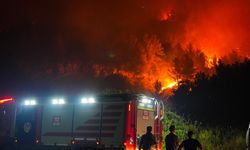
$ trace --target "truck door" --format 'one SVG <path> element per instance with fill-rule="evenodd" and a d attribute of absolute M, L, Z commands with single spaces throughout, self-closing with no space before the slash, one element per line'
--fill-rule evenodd
<path fill-rule="evenodd" d="M 32 108 L 24 107 L 25 108 L 21 108 L 17 111 L 16 122 L 16 136 L 18 139 L 19 143 L 26 144 L 31 144 L 35 143 L 36 137 L 36 122 L 37 124 L 36 118 L 37 108 L 33 107 Z"/>
<path fill-rule="evenodd" d="M 71 143 L 72 137 L 73 136 L 72 129 L 72 119 L 74 114 L 73 113 L 74 106 L 71 104 L 47 104 L 49 105 L 44 105 L 43 110 L 42 124 L 41 141 L 44 145 L 67 145 Z"/>
<path fill-rule="evenodd" d="M 13 98 L 6 98 L 4 99 L 0 99 L 0 137 L 1 139 L 5 139 L 7 137 L 13 136 L 13 134 L 14 128 L 13 130 L 14 119 L 15 107 Z"/>
<path fill-rule="evenodd" d="M 153 99 L 149 98 L 142 98 L 137 101 L 137 112 L 136 121 L 136 125 L 137 133 L 136 131 L 137 141 L 137 145 L 139 144 L 139 140 L 142 135 L 146 133 L 146 127 L 148 126 L 152 126 L 153 130 L 155 128 L 155 112 L 154 108 L 155 102 Z M 155 130 L 152 131 L 153 135 L 154 134 Z"/>

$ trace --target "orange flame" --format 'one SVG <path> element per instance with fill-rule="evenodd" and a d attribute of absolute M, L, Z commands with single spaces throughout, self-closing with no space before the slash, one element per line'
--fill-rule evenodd
<path fill-rule="evenodd" d="M 177 86 L 178 82 L 174 81 L 175 82 L 170 83 L 165 86 L 162 87 L 162 90 L 169 89 L 171 89 Z"/>
<path fill-rule="evenodd" d="M 210 69 L 214 68 L 217 64 L 218 66 L 219 60 L 219 58 L 217 57 L 207 57 L 207 67 Z"/>

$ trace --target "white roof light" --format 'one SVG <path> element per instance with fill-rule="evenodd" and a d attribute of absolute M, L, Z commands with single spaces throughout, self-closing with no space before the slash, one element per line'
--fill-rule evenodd
<path fill-rule="evenodd" d="M 88 99 L 88 102 L 91 103 L 95 103 L 95 99 L 91 97 L 91 98 Z"/>
<path fill-rule="evenodd" d="M 32 105 L 36 105 L 36 101 L 35 100 L 31 100 L 30 103 Z"/>
<path fill-rule="evenodd" d="M 57 105 L 61 105 L 66 103 L 64 99 L 60 98 L 61 99 L 54 99 L 52 100 L 52 104 Z"/>
<path fill-rule="evenodd" d="M 88 103 L 95 103 L 96 102 L 94 98 L 92 97 L 88 98 L 83 98 L 81 99 L 81 103 L 87 104 Z"/>
<path fill-rule="evenodd" d="M 24 105 L 30 105 L 30 101 L 29 100 L 25 100 L 24 103 Z"/>
<path fill-rule="evenodd" d="M 58 100 L 57 99 L 53 99 L 52 102 L 52 104 L 58 104 Z"/>
<path fill-rule="evenodd" d="M 36 105 L 36 103 L 37 105 L 36 100 L 25 100 L 24 103 L 24 105 L 28 106 L 32 105 Z"/>
<path fill-rule="evenodd" d="M 59 104 L 65 104 L 65 103 L 64 99 L 59 99 Z"/>
<path fill-rule="evenodd" d="M 81 101 L 81 103 L 88 103 L 88 102 L 87 98 L 82 98 Z"/>

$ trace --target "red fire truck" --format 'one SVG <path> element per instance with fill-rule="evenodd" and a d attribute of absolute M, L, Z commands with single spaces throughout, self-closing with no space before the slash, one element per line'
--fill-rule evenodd
<path fill-rule="evenodd" d="M 117 149 L 136 150 L 138 147 L 140 136 L 144 134 L 147 126 L 153 126 L 153 134 L 154 134 L 158 143 L 158 149 L 162 149 L 162 123 L 164 108 L 163 102 L 152 97 L 141 94 L 111 94 L 107 95 L 104 95 L 80 97 L 46 97 L 16 100 L 15 105 L 15 118 L 13 122 L 15 131 L 13 135 L 19 144 L 34 144 L 44 146 L 62 146 L 79 147 L 99 149 Z"/>

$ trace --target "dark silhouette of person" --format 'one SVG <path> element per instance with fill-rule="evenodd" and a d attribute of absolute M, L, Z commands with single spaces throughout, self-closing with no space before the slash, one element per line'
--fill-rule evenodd
<path fill-rule="evenodd" d="M 165 137 L 165 140 L 166 150 L 177 150 L 179 144 L 179 140 L 177 135 L 175 135 L 175 126 L 173 125 L 171 125 L 169 129 L 170 133 Z"/>
<path fill-rule="evenodd" d="M 198 140 L 192 138 L 193 134 L 193 131 L 188 131 L 188 139 L 184 140 L 180 145 L 178 149 L 179 150 L 180 150 L 184 147 L 185 150 L 197 150 L 198 147 L 200 150 L 203 150 L 202 146 Z"/>
<path fill-rule="evenodd" d="M 141 140 L 140 138 L 139 150 L 141 150 L 141 148 L 144 150 L 150 150 L 152 146 L 156 146 L 157 149 L 157 143 L 155 137 L 151 132 L 152 132 L 152 128 L 151 126 L 147 126 L 147 130 L 146 134 L 142 135 Z"/>

